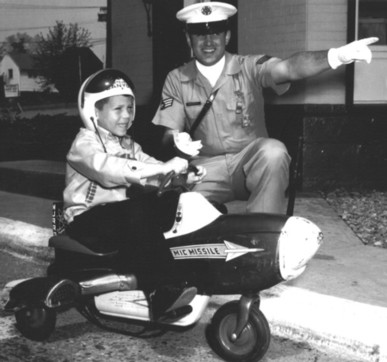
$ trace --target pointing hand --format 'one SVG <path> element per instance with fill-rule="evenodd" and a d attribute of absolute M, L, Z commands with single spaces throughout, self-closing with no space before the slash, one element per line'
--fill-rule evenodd
<path fill-rule="evenodd" d="M 355 61 L 357 62 L 364 61 L 369 64 L 372 58 L 372 53 L 369 46 L 380 39 L 376 37 L 370 37 L 355 41 L 348 44 L 338 48 L 333 48 L 329 49 L 328 54 L 328 62 L 332 69 L 335 69 L 344 64 L 349 64 Z"/>

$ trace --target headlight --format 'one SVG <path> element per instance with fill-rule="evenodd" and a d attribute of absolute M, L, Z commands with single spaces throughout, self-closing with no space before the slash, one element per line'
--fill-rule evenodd
<path fill-rule="evenodd" d="M 281 232 L 279 240 L 279 263 L 281 275 L 284 280 L 290 280 L 295 278 L 301 274 L 305 269 L 308 262 L 315 254 L 322 243 L 323 235 L 320 229 L 313 223 L 305 218 L 297 217 L 290 217 L 285 224 Z"/>

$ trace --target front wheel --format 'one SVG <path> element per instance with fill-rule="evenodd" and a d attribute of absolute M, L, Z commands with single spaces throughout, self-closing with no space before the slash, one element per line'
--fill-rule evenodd
<path fill-rule="evenodd" d="M 216 312 L 209 327 L 207 335 L 209 344 L 216 353 L 226 361 L 251 362 L 259 361 L 263 357 L 267 351 L 270 343 L 270 327 L 264 315 L 259 309 L 258 305 L 254 304 L 251 308 L 249 318 L 247 324 L 240 335 L 236 340 L 231 339 L 237 324 L 238 307 L 239 307 L 237 300 L 225 304 Z"/>
<path fill-rule="evenodd" d="M 42 341 L 48 338 L 51 334 L 55 328 L 56 320 L 56 311 L 47 307 L 42 303 L 40 304 L 27 306 L 19 310 L 15 313 L 16 323 L 17 329 L 21 332 L 23 336 L 32 340 L 38 341 Z"/>

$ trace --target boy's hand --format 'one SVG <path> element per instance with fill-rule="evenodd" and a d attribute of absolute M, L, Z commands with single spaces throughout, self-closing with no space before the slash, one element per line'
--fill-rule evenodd
<path fill-rule="evenodd" d="M 206 169 L 202 166 L 196 166 L 197 171 L 195 172 L 188 172 L 187 179 L 187 184 L 197 184 L 201 182 L 206 175 Z"/>
<path fill-rule="evenodd" d="M 164 163 L 165 169 L 164 174 L 167 174 L 172 171 L 176 174 L 184 173 L 187 172 L 188 166 L 188 161 L 182 158 L 178 157 L 175 157 L 170 160 Z"/>
<path fill-rule="evenodd" d="M 338 48 L 333 48 L 329 49 L 328 54 L 328 62 L 332 69 L 335 69 L 344 64 L 348 64 L 353 62 L 364 61 L 369 64 L 372 58 L 372 53 L 369 46 L 380 39 L 376 37 L 370 37 L 355 41 L 348 44 Z"/>

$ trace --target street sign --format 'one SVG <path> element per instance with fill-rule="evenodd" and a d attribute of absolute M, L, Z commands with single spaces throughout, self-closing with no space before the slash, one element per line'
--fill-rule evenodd
<path fill-rule="evenodd" d="M 6 98 L 18 97 L 19 95 L 19 89 L 18 84 L 7 84 L 9 85 L 4 85 L 4 93 Z"/>

